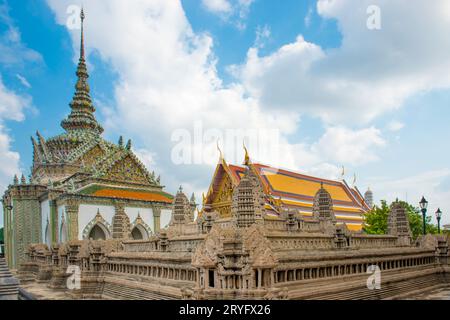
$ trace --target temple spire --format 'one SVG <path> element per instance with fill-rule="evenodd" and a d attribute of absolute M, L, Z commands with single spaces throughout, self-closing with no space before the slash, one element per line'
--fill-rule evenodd
<path fill-rule="evenodd" d="M 80 56 L 76 74 L 78 79 L 75 88 L 76 90 L 72 101 L 70 105 L 72 111 L 68 118 L 62 121 L 61 126 L 68 132 L 74 132 L 92 134 L 98 135 L 102 133 L 103 129 L 94 116 L 95 108 L 92 103 L 88 81 L 89 76 L 86 63 L 85 50 L 84 24 L 85 16 L 84 8 L 82 9 L 80 14 L 81 26 Z"/>
<path fill-rule="evenodd" d="M 84 18 L 85 20 L 84 8 L 82 8 L 80 13 L 81 25 L 81 36 L 80 53 L 80 61 L 81 59 L 85 60 L 85 56 L 84 41 Z"/>

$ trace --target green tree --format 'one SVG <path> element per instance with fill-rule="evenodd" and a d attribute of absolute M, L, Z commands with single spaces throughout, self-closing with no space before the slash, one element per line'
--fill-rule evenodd
<path fill-rule="evenodd" d="M 387 225 L 388 217 L 390 209 L 385 200 L 381 200 L 381 207 L 377 206 L 374 206 L 373 209 L 364 215 L 364 226 L 363 230 L 369 234 L 387 234 Z"/>
<path fill-rule="evenodd" d="M 387 224 L 388 218 L 390 211 L 390 206 L 387 205 L 387 201 L 383 200 L 381 202 L 381 207 L 376 206 L 370 211 L 364 215 L 365 224 L 363 229 L 366 233 L 371 234 L 387 234 Z M 423 230 L 423 226 L 422 215 L 419 209 L 408 203 L 403 201 L 399 201 L 405 208 L 408 215 L 409 222 L 412 235 L 415 240 L 419 235 L 422 235 Z M 426 225 L 427 233 L 433 234 L 437 234 L 437 226 L 431 223 L 431 218 L 429 215 L 426 219 Z"/>

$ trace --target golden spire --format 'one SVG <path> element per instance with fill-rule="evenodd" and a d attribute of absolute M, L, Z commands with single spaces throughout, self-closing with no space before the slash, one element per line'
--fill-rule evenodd
<path fill-rule="evenodd" d="M 243 142 L 243 147 L 245 151 L 245 156 L 244 165 L 248 166 L 251 163 L 248 151 L 245 144 L 245 139 Z"/>
<path fill-rule="evenodd" d="M 80 53 L 80 59 L 86 60 L 85 59 L 84 40 L 84 18 L 85 20 L 84 8 L 82 8 L 80 13 L 81 25 L 81 36 Z"/>
<path fill-rule="evenodd" d="M 76 74 L 78 79 L 75 88 L 75 93 L 70 106 L 72 110 L 71 113 L 61 124 L 64 129 L 69 132 L 74 132 L 94 134 L 97 135 L 102 133 L 103 129 L 100 124 L 96 120 L 94 114 L 96 110 L 92 103 L 88 81 L 89 76 L 86 63 L 84 37 L 84 26 L 85 14 L 83 8 L 80 13 L 81 27 L 80 56 Z"/>

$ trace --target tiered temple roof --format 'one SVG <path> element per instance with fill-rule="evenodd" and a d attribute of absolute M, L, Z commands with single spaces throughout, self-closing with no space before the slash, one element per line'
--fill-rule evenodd
<path fill-rule="evenodd" d="M 77 79 L 74 96 L 70 105 L 70 115 L 60 123 L 65 132 L 47 140 L 37 131 L 37 138 L 31 137 L 34 150 L 31 183 L 43 185 L 49 185 L 59 188 L 65 188 L 69 184 L 73 184 L 73 190 L 88 195 L 98 197 L 120 198 L 168 203 L 172 201 L 173 197 L 162 191 L 163 188 L 160 183 L 160 177 L 156 177 L 154 173 L 150 173 L 133 152 L 131 148 L 131 139 L 124 145 L 122 136 L 117 144 L 106 141 L 102 138 L 103 129 L 95 117 L 95 108 L 92 102 L 88 80 L 89 76 L 86 63 L 84 43 L 84 28 L 83 24 L 85 16 L 82 10 L 81 15 L 81 37 L 80 56 L 76 73 Z"/>
<path fill-rule="evenodd" d="M 349 229 L 357 231 L 361 230 L 363 221 L 362 215 L 370 210 L 359 190 L 355 187 L 350 187 L 345 180 L 340 181 L 320 178 L 256 163 L 246 160 L 246 165 L 242 166 L 228 164 L 222 157 L 217 167 L 207 194 L 204 198 L 204 209 L 209 210 L 218 210 L 222 216 L 227 216 L 226 212 L 229 198 L 225 194 L 225 188 L 236 187 L 245 173 L 247 167 L 255 172 L 263 186 L 266 197 L 266 218 L 279 216 L 283 209 L 290 209 L 297 210 L 299 214 L 307 218 L 312 217 L 312 209 L 315 195 L 322 185 L 331 195 L 333 202 L 333 209 L 338 223 L 345 223 Z"/>

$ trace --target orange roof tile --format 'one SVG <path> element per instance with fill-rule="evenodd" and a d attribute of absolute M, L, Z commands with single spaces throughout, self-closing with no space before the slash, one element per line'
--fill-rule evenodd
<path fill-rule="evenodd" d="M 99 197 L 109 197 L 125 199 L 139 200 L 159 202 L 172 203 L 173 200 L 166 196 L 162 194 L 154 193 L 150 192 L 121 190 L 117 189 L 102 189 L 97 191 L 92 195 Z"/>

